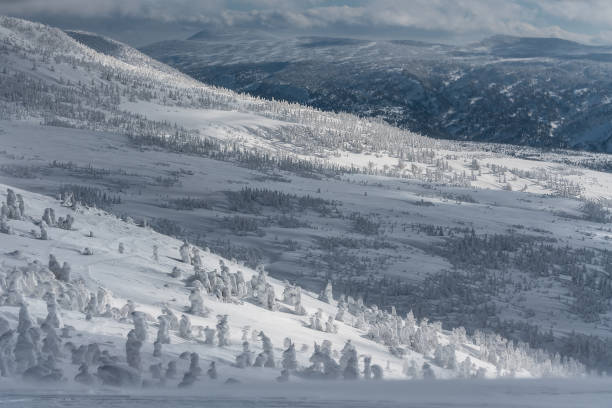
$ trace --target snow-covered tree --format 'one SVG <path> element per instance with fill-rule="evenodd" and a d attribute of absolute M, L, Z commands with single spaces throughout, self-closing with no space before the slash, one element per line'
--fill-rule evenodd
<path fill-rule="evenodd" d="M 61 328 L 61 321 L 58 314 L 57 310 L 58 306 L 56 300 L 55 294 L 52 292 L 48 292 L 45 296 L 48 314 L 45 320 L 45 323 L 54 328 Z"/>
<path fill-rule="evenodd" d="M 266 367 L 275 368 L 276 364 L 274 357 L 273 346 L 269 337 L 265 335 L 263 331 L 259 333 L 259 338 L 261 339 L 263 351 L 259 354 L 257 356 L 255 360 L 254 366 L 259 367 Z"/>
<path fill-rule="evenodd" d="M 186 315 L 182 314 L 179 325 L 179 336 L 186 339 L 191 339 L 192 337 L 192 328 L 190 318 Z"/>
<path fill-rule="evenodd" d="M 330 282 L 329 279 L 325 287 L 319 296 L 319 300 L 320 300 L 327 303 L 332 303 L 333 301 L 333 293 L 331 280 Z"/>
<path fill-rule="evenodd" d="M 182 246 L 180 248 L 180 253 L 182 262 L 187 264 L 191 264 L 191 258 L 190 253 L 191 255 L 191 249 L 189 244 L 185 241 L 184 241 Z"/>
<path fill-rule="evenodd" d="M 125 347 L 126 353 L 126 359 L 129 366 L 137 370 L 140 370 L 141 364 L 140 350 L 142 346 L 143 342 L 139 338 L 137 334 L 136 329 L 133 329 L 128 332 L 127 339 Z"/>
<path fill-rule="evenodd" d="M 179 387 L 184 387 L 191 386 L 198 378 L 202 374 L 202 370 L 199 365 L 199 355 L 196 353 L 190 353 L 190 363 L 189 370 L 185 373 L 181 382 L 179 383 Z"/>
<path fill-rule="evenodd" d="M 214 345 L 215 341 L 215 338 L 216 330 L 211 328 L 207 325 L 204 329 L 205 340 L 205 344 L 210 345 Z"/>
<path fill-rule="evenodd" d="M 62 355 L 61 350 L 61 346 L 62 342 L 60 338 L 57 334 L 54 328 L 49 324 L 45 322 L 41 327 L 42 330 L 46 335 L 43 341 L 42 352 L 43 352 L 56 358 L 60 358 Z"/>
<path fill-rule="evenodd" d="M 253 365 L 253 354 L 250 350 L 250 346 L 248 342 L 249 341 L 244 341 L 242 345 L 243 350 L 241 354 L 239 354 L 236 358 L 236 366 L 240 368 L 244 368 L 249 367 Z"/>
<path fill-rule="evenodd" d="M 434 372 L 430 365 L 428 363 L 424 363 L 422 367 L 422 378 L 427 379 L 435 379 L 436 377 Z"/>
<path fill-rule="evenodd" d="M 91 374 L 89 372 L 89 368 L 88 364 L 84 363 L 82 363 L 79 367 L 78 372 L 74 378 L 75 382 L 85 385 L 93 385 L 95 381 L 95 377 Z"/>
<path fill-rule="evenodd" d="M 159 328 L 158 326 L 158 329 L 157 336 L 156 340 L 161 344 L 170 344 L 169 325 L 168 321 L 164 315 L 162 315 L 158 317 Z"/>
<path fill-rule="evenodd" d="M 228 315 L 217 315 L 218 322 L 216 326 L 218 339 L 218 343 L 219 347 L 227 346 L 230 344 L 229 339 L 229 332 Z"/>
<path fill-rule="evenodd" d="M 204 316 L 208 315 L 208 309 L 205 308 L 203 299 L 200 289 L 194 288 L 191 292 L 189 298 L 191 304 L 189 309 L 189 313 L 196 315 Z"/>
<path fill-rule="evenodd" d="M 218 377 L 216 366 L 216 363 L 213 361 L 212 360 L 207 371 L 207 374 L 210 379 L 217 379 Z"/>
<path fill-rule="evenodd" d="M 342 373 L 344 379 L 351 380 L 359 378 L 358 359 L 357 352 L 355 348 L 349 339 L 345 344 L 345 345 L 341 352 L 340 365 Z"/>
<path fill-rule="evenodd" d="M 44 211 L 43 215 L 42 220 L 47 226 L 52 227 L 56 225 L 56 223 L 55 212 L 53 208 L 45 208 Z"/>
<path fill-rule="evenodd" d="M 135 311 L 132 313 L 132 317 L 134 324 L 134 329 L 136 337 L 139 341 L 144 342 L 147 340 L 147 328 L 148 326 L 146 320 L 145 314 L 142 312 Z"/>

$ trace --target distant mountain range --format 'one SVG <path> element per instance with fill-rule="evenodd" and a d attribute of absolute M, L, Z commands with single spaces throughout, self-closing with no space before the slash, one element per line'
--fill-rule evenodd
<path fill-rule="evenodd" d="M 205 31 L 192 36 L 189 40 L 160 42 L 141 48 L 145 53 L 201 81 L 266 98 L 281 99 L 310 105 L 325 110 L 344 111 L 364 116 L 379 117 L 393 124 L 434 137 L 526 145 L 538 147 L 564 147 L 612 153 L 612 47 L 590 46 L 554 38 L 527 38 L 496 36 L 468 46 L 453 46 L 406 40 L 372 41 L 357 39 L 322 37 L 277 38 L 263 33 L 241 33 L 221 34 Z"/>

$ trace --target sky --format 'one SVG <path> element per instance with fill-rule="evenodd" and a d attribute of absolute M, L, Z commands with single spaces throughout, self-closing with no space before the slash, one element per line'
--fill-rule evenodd
<path fill-rule="evenodd" d="M 260 30 L 281 35 L 327 35 L 369 38 L 401 38 L 459 44 L 472 42 L 497 34 L 521 36 L 556 37 L 591 44 L 612 44 L 612 0 L 356 0 L 352 1 L 332 0 L 0 0 L 0 14 L 22 17 L 65 28 L 92 31 L 138 46 L 166 39 L 186 38 L 201 29 L 230 31 Z"/>

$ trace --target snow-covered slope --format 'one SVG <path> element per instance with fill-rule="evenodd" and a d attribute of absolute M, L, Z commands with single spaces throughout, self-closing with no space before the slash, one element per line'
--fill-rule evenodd
<path fill-rule="evenodd" d="M 42 25 L 1 17 L 0 106 L 0 182 L 53 196 L 61 191 L 77 193 L 80 201 L 149 222 L 156 230 L 187 239 L 229 259 L 236 258 L 253 267 L 262 262 L 275 278 L 287 278 L 317 293 L 331 279 L 337 300 L 343 292 L 389 312 L 394 304 L 403 316 L 412 308 L 418 317 L 442 321 L 447 329 L 465 325 L 470 333 L 480 329 L 500 332 L 538 347 L 582 358 L 591 367 L 608 367 L 612 360 L 604 339 L 610 337 L 609 225 L 610 174 L 601 171 L 611 162 L 607 155 L 521 149 L 510 146 L 463 144 L 437 141 L 381 123 L 348 115 L 322 112 L 298 105 L 263 100 L 204 85 L 156 62 L 123 45 L 85 33 L 65 33 Z M 173 263 L 162 255 L 177 257 L 178 242 L 164 240 L 158 270 L 137 260 L 151 257 L 153 241 L 144 246 L 145 239 L 125 243 L 126 251 L 138 247 L 139 256 L 113 269 L 118 242 L 105 240 L 94 231 L 93 243 L 101 239 L 91 257 L 71 252 L 78 263 L 101 258 L 102 266 L 91 265 L 88 284 L 102 278 L 122 304 L 131 291 L 119 277 L 128 276 L 147 281 L 148 267 L 158 272 L 145 289 L 143 308 L 158 313 L 160 300 L 148 301 L 150 295 L 160 295 L 165 302 L 175 296 L 180 308 L 186 304 L 183 284 L 165 276 Z M 359 339 L 364 333 L 350 328 L 333 336 L 336 349 L 350 336 L 383 367 L 391 360 L 390 377 L 400 375 L 400 362 L 385 355 L 387 348 Z M 296 326 L 295 343 L 313 334 L 301 326 L 302 317 L 253 308 L 261 318 L 229 318 L 235 337 L 244 321 L 274 319 Z M 370 334 L 388 347 L 415 348 L 410 339 L 388 339 L 377 329 Z M 232 304 L 220 304 L 215 313 L 232 312 Z M 205 256 L 210 268 L 218 264 L 217 258 Z M 503 374 L 506 359 L 494 357 Z M 271 332 L 275 346 L 280 347 L 283 339 Z M 230 362 L 239 347 L 235 343 L 231 355 L 221 354 Z M 303 363 L 313 349 L 299 356 Z M 40 208 L 30 214 L 41 217 Z M 30 230 L 27 220 L 20 228 Z M 501 350 L 506 347 L 488 339 Z"/>
<path fill-rule="evenodd" d="M 469 340 L 459 332 L 445 332 L 425 321 L 419 323 L 352 303 L 322 302 L 313 293 L 303 292 L 300 299 L 305 314 L 296 313 L 297 309 L 285 296 L 287 285 L 237 263 L 212 254 L 202 248 L 194 258 L 195 250 L 190 248 L 191 263 L 181 262 L 181 242 L 95 209 L 69 207 L 71 199 L 66 197 L 61 201 L 16 189 L 24 204 L 19 217 L 2 221 L 12 232 L 0 234 L 0 264 L 2 303 L 0 310 L 2 322 L 20 334 L 24 320 L 19 311 L 19 304 L 26 304 L 37 328 L 36 320 L 48 322 L 45 301 L 57 308 L 59 319 L 56 329 L 72 328 L 62 332 L 61 347 L 53 348 L 47 340 L 32 343 L 37 370 L 27 375 L 40 379 L 56 367 L 71 381 L 82 361 L 75 350 L 82 345 L 96 343 L 104 354 L 103 358 L 90 361 L 92 372 L 97 366 L 112 365 L 125 366 L 125 338 L 137 319 L 132 311 L 143 312 L 148 328 L 140 352 L 142 381 L 157 382 L 149 367 L 161 363 L 164 371 L 170 361 L 178 361 L 179 374 L 186 370 L 188 362 L 181 361 L 183 351 L 196 352 L 204 369 L 215 361 L 220 381 L 231 377 L 240 381 L 275 379 L 283 367 L 289 338 L 295 346 L 298 366 L 290 368 L 291 377 L 317 378 L 318 366 L 309 360 L 315 343 L 331 342 L 331 358 L 340 359 L 339 377 L 345 376 L 345 345 L 348 341 L 358 351 L 359 372 L 364 371 L 363 360 L 367 355 L 381 368 L 385 378 L 404 378 L 408 375 L 421 376 L 423 363 L 432 364 L 436 377 L 516 375 L 521 376 L 564 375 L 580 373 L 580 365 L 552 362 L 534 354 L 530 356 L 495 338 Z M 260 352 L 258 335 L 262 331 L 272 340 L 274 357 L 268 367 L 237 368 L 236 358 L 242 351 L 244 342 L 250 342 L 254 362 Z M 10 341 L 4 334 L 2 344 L 2 360 L 7 377 L 18 373 L 21 338 L 14 334 Z M 397 333 L 404 332 L 413 338 L 414 346 L 388 348 L 373 334 L 390 323 Z M 164 340 L 160 355 L 152 355 L 161 323 L 170 327 L 168 345 Z M 47 266 L 51 255 L 61 263 L 66 262 L 70 265 L 70 277 L 53 275 L 54 266 Z M 335 330 L 324 331 L 311 326 L 316 312 L 325 320 L 331 315 Z M 46 227 L 46 239 L 42 239 L 40 227 L 45 209 L 53 209 L 57 223 Z M 187 315 L 192 325 L 192 336 L 188 337 L 170 322 Z M 219 345 L 219 318 L 226 315 L 228 319 L 227 345 Z M 261 279 L 267 280 L 273 297 L 261 302 Z M 1 197 L 6 209 L 11 209 L 8 186 L 0 185 Z M 204 312 L 192 309 L 194 292 L 203 298 Z M 174 386 L 180 382 L 182 375 L 165 379 L 166 386 Z M 209 344 L 206 340 L 206 330 L 217 327 L 217 333 Z M 239 270 L 246 281 L 245 292 L 235 280 Z M 410 348 L 421 348 L 429 354 L 436 349 L 435 358 L 427 357 Z M 61 226 L 61 220 L 74 217 L 70 230 Z M 341 321 L 334 319 L 342 307 L 348 307 Z M 452 364 L 442 351 L 451 353 L 448 344 L 452 344 Z M 498 367 L 479 359 L 497 360 Z M 415 365 L 417 372 L 410 372 L 408 362 Z M 53 356 L 54 363 L 47 361 L 48 356 Z"/>

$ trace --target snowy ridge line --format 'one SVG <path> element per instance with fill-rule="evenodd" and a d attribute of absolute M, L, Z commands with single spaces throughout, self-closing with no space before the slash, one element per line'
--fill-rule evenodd
<path fill-rule="evenodd" d="M 10 249 L 1 255 L 1 297 L 0 367 L 4 376 L 20 375 L 32 381 L 52 382 L 71 377 L 82 384 L 133 385 L 157 383 L 185 387 L 204 380 L 200 359 L 210 362 L 206 381 L 219 379 L 218 371 L 241 382 L 256 377 L 284 381 L 312 378 L 325 379 L 453 377 L 577 375 L 585 370 L 580 364 L 510 343 L 498 336 L 478 332 L 469 338 L 462 328 L 444 332 L 438 323 L 416 322 L 410 312 L 405 319 L 348 297 L 335 301 L 330 283 L 319 296 L 303 291 L 297 286 L 268 278 L 264 269 L 253 270 L 200 249 L 127 222 L 98 210 L 81 207 L 68 193 L 59 201 L 3 186 L 8 191 L 3 196 L 0 247 Z M 250 341 L 262 341 L 261 353 L 251 349 Z M 182 379 L 177 370 L 186 365 L 190 361 Z M 313 339 L 316 345 L 312 354 L 307 346 Z M 48 267 L 41 257 L 49 256 Z M 96 377 L 88 371 L 97 367 Z M 41 319 L 31 318 L 30 310 Z M 344 344 L 340 352 L 333 347 Z M 126 331 L 125 353 L 122 346 Z"/>

